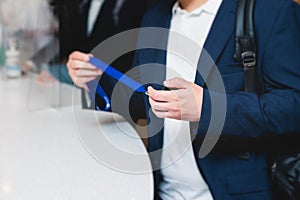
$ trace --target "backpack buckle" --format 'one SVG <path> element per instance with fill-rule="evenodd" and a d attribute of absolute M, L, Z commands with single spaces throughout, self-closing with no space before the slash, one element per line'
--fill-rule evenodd
<path fill-rule="evenodd" d="M 243 62 L 243 66 L 246 68 L 251 68 L 255 66 L 256 64 L 256 56 L 255 52 L 251 51 L 248 51 L 244 52 L 241 54 Z"/>

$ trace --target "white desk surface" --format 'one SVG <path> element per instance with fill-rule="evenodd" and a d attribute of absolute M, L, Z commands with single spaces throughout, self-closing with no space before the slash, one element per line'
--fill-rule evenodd
<path fill-rule="evenodd" d="M 148 200 L 153 199 L 153 182 L 150 162 L 145 148 L 132 127 L 118 116 L 107 113 L 81 110 L 78 102 L 75 101 L 76 106 L 71 106 L 72 98 L 72 87 L 61 85 L 61 108 L 52 108 L 41 100 L 50 99 L 48 89 L 53 90 L 54 86 L 43 86 L 36 84 L 31 80 L 22 78 L 14 80 L 0 81 L 0 200 L 115 200 Z M 116 151 L 104 149 L 110 145 L 116 147 Z M 79 92 L 75 91 L 74 99 L 79 99 Z M 124 152 L 130 155 L 124 157 Z M 134 154 L 139 156 L 130 156 Z"/>

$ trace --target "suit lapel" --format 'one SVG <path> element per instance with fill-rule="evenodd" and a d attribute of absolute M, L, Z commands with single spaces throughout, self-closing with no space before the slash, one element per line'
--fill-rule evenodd
<path fill-rule="evenodd" d="M 222 3 L 214 21 L 211 29 L 204 45 L 204 49 L 201 54 L 198 64 L 198 71 L 197 76 L 195 82 L 201 86 L 205 86 L 207 80 L 211 71 L 215 65 L 218 61 L 219 56 L 229 40 L 234 31 L 235 23 L 235 16 L 236 4 L 237 4 L 236 0 L 223 0 L 223 3 Z"/>
<path fill-rule="evenodd" d="M 150 108 L 147 98 L 145 100 L 146 110 L 150 110 L 148 115 L 152 115 L 152 117 L 148 116 L 148 124 L 149 122 L 148 131 L 148 143 L 149 141 L 148 149 L 153 169 L 159 169 L 161 165 L 161 152 L 163 145 L 163 128 L 157 134 L 157 127 L 163 127 L 164 121 L 155 117 Z M 172 6 L 175 2 L 174 0 L 170 0 L 164 2 L 162 9 L 157 14 L 152 16 L 156 18 L 151 22 L 149 20 L 149 26 L 147 23 L 146 27 L 153 27 L 164 28 L 169 29 L 170 25 L 171 13 Z M 156 50 L 147 50 L 147 58 L 150 58 L 147 63 L 156 63 L 161 64 L 165 66 L 166 64 L 166 51 Z M 167 31 L 158 38 L 154 38 L 154 40 L 158 40 L 161 44 L 161 49 L 167 50 L 168 38 L 168 31 Z M 156 82 L 162 83 L 165 79 L 166 75 L 166 68 L 156 70 L 155 77 Z M 152 72 L 141 74 L 141 78 L 149 82 L 151 82 L 149 79 L 149 74 L 153 74 L 153 70 Z M 155 173 L 154 179 L 156 183 L 155 186 L 158 187 L 160 179 L 158 173 Z M 146 37 L 145 40 L 149 40 L 149 38 L 146 33 Z M 152 24 L 153 21 L 156 24 Z"/>
<path fill-rule="evenodd" d="M 172 6 L 175 0 L 167 0 L 169 1 L 162 2 L 159 10 L 153 11 L 152 15 L 152 19 L 145 20 L 142 25 L 143 29 L 139 30 L 138 49 L 143 49 L 143 54 L 142 52 L 140 57 L 138 52 L 138 57 L 140 62 L 139 65 L 144 64 L 154 63 L 161 66 L 166 66 L 166 53 L 168 45 L 168 41 L 170 24 Z M 145 68 L 140 72 L 140 77 L 143 83 L 153 83 L 153 79 L 158 84 L 162 84 L 166 77 L 166 67 L 160 67 L 152 66 L 156 69 L 150 68 L 151 69 Z M 155 28 L 150 30 L 146 28 Z M 151 46 L 151 48 L 148 47 Z"/>
<path fill-rule="evenodd" d="M 153 38 L 154 42 L 160 43 L 161 50 L 156 49 L 148 50 L 147 57 L 151 59 L 147 63 L 155 63 L 160 64 L 166 66 L 166 51 L 160 51 L 163 50 L 167 50 L 168 36 L 169 32 L 167 30 L 163 33 L 159 34 Z M 157 151 L 161 149 L 163 145 L 163 128 L 158 135 L 155 127 L 163 127 L 164 120 L 160 119 L 155 119 L 148 128 L 149 136 L 149 147 L 149 151 L 152 152 Z M 150 27 L 154 27 L 163 28 L 169 29 L 170 25 L 171 14 L 171 10 L 174 0 L 164 2 L 161 12 L 157 13 L 156 17 L 155 24 L 151 24 Z M 155 79 L 155 82 L 162 84 L 165 79 L 166 75 L 166 68 L 159 68 L 155 70 L 154 76 L 149 77 L 149 74 L 153 74 L 153 71 L 148 73 L 148 72 L 141 74 L 141 78 L 147 83 L 153 82 L 149 79 Z M 160 153 L 152 157 L 155 161 L 154 163 L 158 165 L 154 167 L 160 167 Z M 151 36 L 147 36 L 147 34 L 143 34 L 146 36 L 145 40 L 148 41 Z M 148 102 L 147 98 L 145 102 Z M 149 106 L 148 103 L 145 104 Z M 151 108 L 147 108 L 147 110 Z"/>

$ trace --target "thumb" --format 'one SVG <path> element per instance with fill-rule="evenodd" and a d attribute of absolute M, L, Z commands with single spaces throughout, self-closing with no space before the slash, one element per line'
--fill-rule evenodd
<path fill-rule="evenodd" d="M 163 85 L 169 88 L 182 89 L 188 88 L 187 87 L 189 86 L 189 82 L 183 79 L 177 77 L 164 81 Z"/>

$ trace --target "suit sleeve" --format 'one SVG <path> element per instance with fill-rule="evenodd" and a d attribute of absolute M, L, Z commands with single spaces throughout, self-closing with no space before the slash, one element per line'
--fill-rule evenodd
<path fill-rule="evenodd" d="M 198 132 L 200 135 L 206 133 L 210 123 L 212 103 L 211 98 L 227 98 L 226 116 L 224 125 L 222 135 L 230 135 L 243 137 L 256 138 L 270 133 L 277 135 L 281 135 L 289 133 L 300 133 L 300 36 L 299 13 L 299 7 L 294 3 L 286 3 L 280 12 L 278 16 L 268 43 L 261 64 L 265 93 L 260 96 L 254 93 L 242 92 L 238 92 L 226 94 L 204 90 L 203 105 L 201 117 Z"/>

